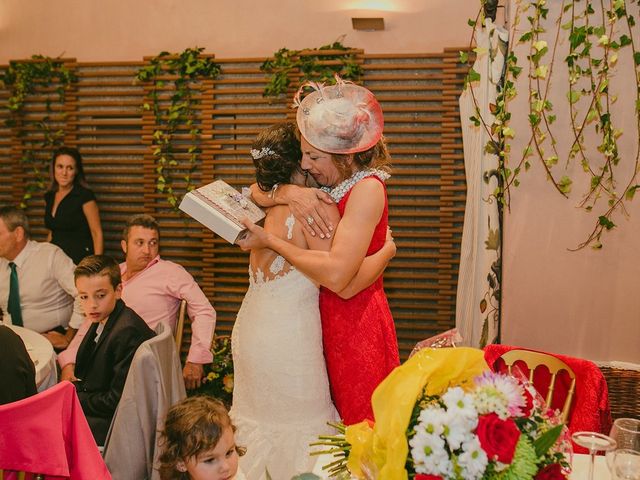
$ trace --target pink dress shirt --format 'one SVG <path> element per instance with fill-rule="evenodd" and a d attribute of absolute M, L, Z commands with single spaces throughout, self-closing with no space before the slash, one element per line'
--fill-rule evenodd
<path fill-rule="evenodd" d="M 192 336 L 187 361 L 199 364 L 211 363 L 213 359 L 210 348 L 215 326 L 216 313 L 209 301 L 191 275 L 181 266 L 173 262 L 164 260 L 157 256 L 148 264 L 146 268 L 127 281 L 123 282 L 122 299 L 126 305 L 138 313 L 153 330 L 161 320 L 165 322 L 175 331 L 178 310 L 182 299 L 187 300 L 187 312 L 191 322 Z M 61 368 L 70 363 L 74 363 L 78 348 L 91 322 L 86 320 L 66 350 L 59 355 L 58 360 Z M 126 270 L 126 262 L 119 265 L 124 276 Z"/>

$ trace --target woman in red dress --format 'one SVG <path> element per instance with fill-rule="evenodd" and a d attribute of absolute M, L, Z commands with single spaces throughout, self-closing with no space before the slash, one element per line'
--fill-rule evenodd
<path fill-rule="evenodd" d="M 276 251 L 299 270 L 322 285 L 320 298 L 324 351 L 333 399 L 345 425 L 373 418 L 370 400 L 374 389 L 399 363 L 397 340 L 393 321 L 384 291 L 381 275 L 372 285 L 347 300 L 334 293 L 342 291 L 358 271 L 365 257 L 379 250 L 386 240 L 388 205 L 384 181 L 388 178 L 388 154 L 382 138 L 383 121 L 381 107 L 371 92 L 365 88 L 339 80 L 336 85 L 325 87 L 313 85 L 317 89 L 298 104 L 297 123 L 302 135 L 302 169 L 328 192 L 338 205 L 341 219 L 335 231 L 331 249 L 327 252 L 301 249 L 266 232 L 259 227 L 247 222 L 251 235 L 238 244 L 244 249 L 266 247 Z M 273 191 L 271 197 L 278 203 L 291 203 L 299 188 L 287 185 Z M 314 213 L 306 216 L 305 221 L 309 228 L 322 221 L 321 216 Z"/>

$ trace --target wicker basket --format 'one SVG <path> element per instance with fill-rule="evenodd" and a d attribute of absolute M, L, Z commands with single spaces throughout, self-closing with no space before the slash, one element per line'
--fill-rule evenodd
<path fill-rule="evenodd" d="M 640 371 L 634 370 L 629 370 L 602 366 L 600 368 L 606 380 L 607 384 L 612 417 L 614 419 L 623 417 L 640 419 Z"/>

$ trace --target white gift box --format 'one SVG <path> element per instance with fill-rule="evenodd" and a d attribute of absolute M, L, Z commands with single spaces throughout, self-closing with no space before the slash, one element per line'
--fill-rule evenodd
<path fill-rule="evenodd" d="M 250 219 L 254 224 L 265 218 L 265 213 L 249 199 L 248 199 L 221 179 L 187 193 L 178 208 L 230 243 L 234 243 L 241 238 L 246 230 L 241 221 L 245 217 Z"/>

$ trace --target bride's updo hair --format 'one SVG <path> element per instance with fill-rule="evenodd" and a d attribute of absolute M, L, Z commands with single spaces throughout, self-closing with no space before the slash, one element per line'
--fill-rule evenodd
<path fill-rule="evenodd" d="M 274 185 L 282 183 L 289 183 L 294 172 L 299 168 L 302 155 L 301 152 L 299 134 L 294 123 L 283 123 L 273 125 L 263 130 L 258 136 L 252 146 L 251 154 L 256 171 L 256 182 L 261 190 L 268 191 L 272 189 Z"/>

